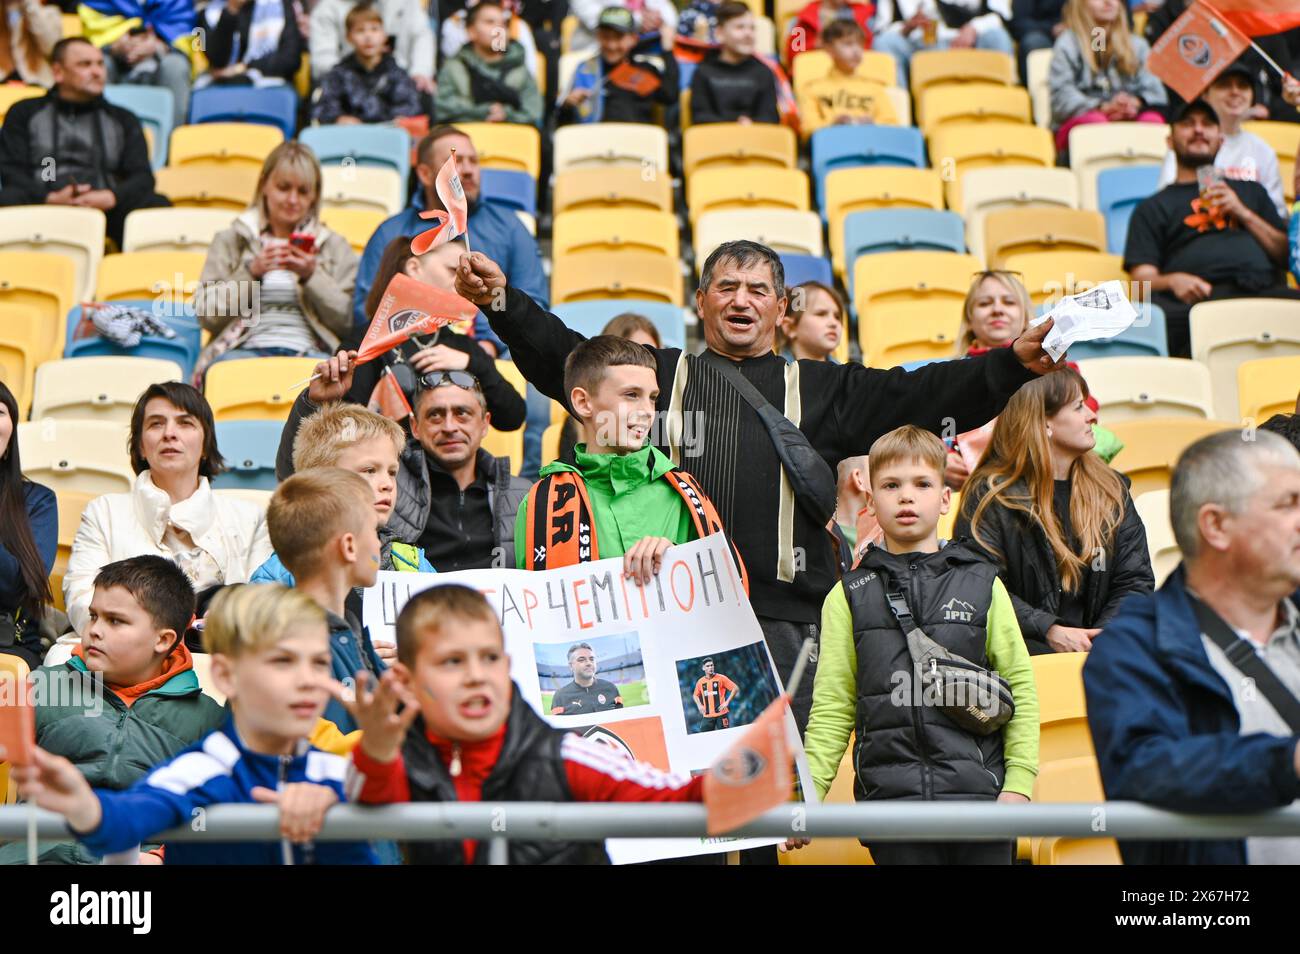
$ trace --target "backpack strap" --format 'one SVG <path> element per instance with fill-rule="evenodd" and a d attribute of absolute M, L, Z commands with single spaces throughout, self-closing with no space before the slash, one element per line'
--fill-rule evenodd
<path fill-rule="evenodd" d="M 1251 643 L 1243 639 L 1210 607 L 1189 593 L 1188 596 L 1202 630 L 1223 652 L 1229 663 L 1250 680 L 1294 733 L 1300 734 L 1300 701 L 1281 681 Z"/>
<path fill-rule="evenodd" d="M 703 538 L 715 533 L 725 533 L 725 529 L 715 507 L 696 479 L 688 473 L 676 467 L 664 473 L 664 477 L 682 498 L 686 505 L 698 537 Z M 741 578 L 744 591 L 749 594 L 749 584 L 746 566 L 741 555 L 733 542 L 727 536 L 727 541 Z"/>
<path fill-rule="evenodd" d="M 563 471 L 546 476 L 532 486 L 526 499 L 526 520 L 525 539 L 527 550 L 525 568 L 531 570 L 546 570 L 549 566 L 562 567 L 595 560 L 598 552 L 594 519 L 584 480 L 578 473 Z"/>

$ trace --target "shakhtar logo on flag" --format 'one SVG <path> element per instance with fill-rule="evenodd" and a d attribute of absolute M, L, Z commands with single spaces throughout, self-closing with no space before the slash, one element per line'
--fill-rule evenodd
<path fill-rule="evenodd" d="M 793 751 L 790 747 L 785 719 L 788 697 L 784 695 L 773 702 L 727 751 L 714 762 L 704 782 L 704 798 L 707 808 L 707 830 L 711 836 L 733 830 L 790 799 L 793 783 Z"/>
<path fill-rule="evenodd" d="M 356 363 L 362 365 L 407 340 L 414 334 L 426 333 L 451 322 L 473 318 L 477 313 L 477 306 L 455 294 L 418 281 L 398 271 L 390 281 L 359 348 Z"/>
<path fill-rule="evenodd" d="M 436 221 L 436 226 L 416 236 L 411 242 L 412 254 L 420 255 L 467 233 L 467 201 L 457 170 L 454 151 L 438 172 L 435 182 L 436 193 L 446 210 L 430 210 L 420 213 L 421 218 Z"/>

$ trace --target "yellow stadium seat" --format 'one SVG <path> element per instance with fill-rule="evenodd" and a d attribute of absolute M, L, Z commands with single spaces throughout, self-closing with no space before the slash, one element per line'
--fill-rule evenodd
<path fill-rule="evenodd" d="M 595 175 L 581 169 L 559 174 L 554 179 L 552 194 L 553 211 L 556 216 L 563 212 L 591 208 L 614 209 L 632 208 L 668 212 L 673 212 L 672 182 L 668 176 L 655 173 L 646 176 L 639 167 L 613 167 Z"/>
<path fill-rule="evenodd" d="M 985 84 L 942 84 L 928 87 L 922 94 L 916 111 L 920 127 L 928 135 L 945 125 L 960 123 L 978 123 L 1001 122 L 1028 123 L 1032 121 L 1030 96 L 1024 88 L 1016 86 L 997 86 Z"/>
<path fill-rule="evenodd" d="M 738 167 L 717 166 L 701 169 L 687 180 L 686 193 L 690 218 L 693 224 L 706 212 L 733 209 L 761 208 L 809 211 L 809 184 L 807 174 L 797 169 Z"/>
<path fill-rule="evenodd" d="M 0 682 L 9 682 L 17 686 L 26 685 L 30 670 L 25 660 L 13 654 L 0 654 Z M 0 762 L 0 804 L 16 804 L 18 795 L 16 785 L 9 785 L 9 762 Z M 7 686 L 3 691 L 7 694 L 16 690 Z"/>
<path fill-rule="evenodd" d="M 1193 418 L 1207 420 L 1213 419 L 1213 400 L 1209 370 L 1198 362 L 1178 358 L 1134 356 L 1088 359 L 1079 363 L 1079 368 L 1100 408 L 1100 417 L 1103 424 L 1112 430 L 1118 422 L 1165 417 Z"/>
<path fill-rule="evenodd" d="M 621 299 L 626 298 L 663 301 L 682 306 L 683 282 L 679 260 L 665 255 L 635 252 L 594 252 L 585 254 L 555 257 L 551 281 L 551 299 L 553 304 L 594 299 Z"/>
<path fill-rule="evenodd" d="M 0 316 L 7 305 L 31 306 L 41 312 L 44 331 L 40 341 L 32 341 L 31 356 L 38 362 L 61 356 L 64 348 L 66 316 L 77 300 L 76 269 L 73 261 L 62 255 L 50 253 L 0 251 Z"/>
<path fill-rule="evenodd" d="M 1052 50 L 1049 48 L 1031 51 L 1027 56 L 1025 85 L 1031 96 L 1035 123 L 1044 128 L 1049 128 L 1051 119 L 1049 76 Z"/>
<path fill-rule="evenodd" d="M 1122 256 L 1101 252 L 1075 251 L 1037 251 L 1006 256 L 1003 264 L 1007 270 L 1018 272 L 1035 305 L 1082 292 L 1106 281 L 1115 280 L 1124 283 L 1124 293 L 1129 296 L 1128 276 L 1122 267 Z"/>
<path fill-rule="evenodd" d="M 962 176 L 961 189 L 968 248 L 975 255 L 984 259 L 984 219 L 989 214 L 999 210 L 1033 208 L 1078 209 L 1078 180 L 1070 170 L 1037 166 L 993 166 L 969 171 Z"/>
<path fill-rule="evenodd" d="M 322 167 L 322 208 L 363 209 L 381 212 L 388 216 L 397 214 L 403 206 L 406 186 L 396 169 L 370 166 L 333 164 Z"/>
<path fill-rule="evenodd" d="M 955 328 L 974 274 L 981 269 L 978 260 L 967 254 L 931 251 L 911 251 L 882 253 L 860 256 L 854 264 L 854 301 L 859 317 L 881 305 L 889 305 L 892 314 L 901 315 L 912 309 L 924 314 L 933 313 L 938 303 L 946 304 L 950 308 Z"/>
<path fill-rule="evenodd" d="M 769 246 L 778 252 L 817 256 L 823 255 L 821 218 L 814 212 L 802 212 L 789 210 L 747 209 L 710 212 L 699 217 L 693 236 L 697 267 L 702 267 L 704 261 L 713 250 L 726 241 L 747 239 Z"/>
<path fill-rule="evenodd" d="M 174 206 L 196 208 L 211 208 L 242 212 L 253 203 L 258 176 L 257 171 L 245 165 L 220 165 L 197 160 L 186 165 L 160 169 L 155 175 L 157 191 L 171 199 Z"/>
<path fill-rule="evenodd" d="M 322 208 L 321 219 L 326 227 L 347 239 L 353 250 L 359 254 L 363 251 L 370 238 L 387 217 L 384 212 L 374 209 Z"/>
<path fill-rule="evenodd" d="M 65 609 L 62 587 L 62 582 L 67 570 L 71 549 L 86 505 L 96 496 L 88 493 L 66 490 L 57 494 L 58 520 L 58 531 L 56 557 L 50 577 L 51 589 L 55 606 L 60 609 Z"/>
<path fill-rule="evenodd" d="M 1237 367 L 1240 420 L 1252 420 L 1258 425 L 1276 414 L 1292 414 L 1300 404 L 1300 354 L 1247 361 Z"/>
<path fill-rule="evenodd" d="M 101 264 L 95 298 L 100 301 L 155 299 L 160 296 L 177 303 L 187 300 L 194 293 L 205 262 L 205 255 L 191 252 L 133 252 L 106 256 Z"/>
<path fill-rule="evenodd" d="M 960 186 L 962 178 L 970 170 L 994 166 L 1034 166 L 1051 167 L 1056 159 L 1052 134 L 1039 127 L 1022 123 L 995 122 L 973 123 L 949 123 L 938 128 L 928 137 L 931 165 L 943 175 L 946 185 L 946 197 L 949 208 L 959 212 L 964 209 Z"/>
<path fill-rule="evenodd" d="M 813 838 L 806 847 L 778 855 L 780 864 L 796 866 L 815 865 L 870 865 L 874 863 L 868 850 L 855 838 Z M 836 776 L 822 804 L 854 804 L 854 771 L 853 762 L 854 740 L 851 736 Z M 815 799 L 814 793 L 806 793 L 810 801 Z"/>
<path fill-rule="evenodd" d="M 950 498 L 950 508 L 948 513 L 941 515 L 937 524 L 937 534 L 940 539 L 952 539 L 954 526 L 960 510 L 961 491 L 952 491 Z"/>
<path fill-rule="evenodd" d="M 1105 798 L 1097 763 L 1095 757 L 1084 756 L 1041 763 L 1035 787 L 1034 801 L 1044 803 L 1077 803 L 1100 804 Z M 1096 838 L 1034 837 L 1033 842 L 1033 861 L 1035 865 L 1085 864 L 1090 865 L 1121 865 L 1118 847 L 1114 839 Z"/>
<path fill-rule="evenodd" d="M 1251 298 L 1247 301 L 1233 300 L 1202 302 L 1192 307 L 1189 320 L 1193 358 L 1209 367 L 1213 384 L 1215 416 L 1222 420 L 1234 420 L 1238 414 L 1237 369 L 1244 361 L 1300 354 L 1300 303 L 1291 300 Z"/>
<path fill-rule="evenodd" d="M 529 125 L 504 123 L 471 122 L 456 124 L 473 142 L 480 164 L 484 167 L 528 172 L 536 181 L 540 175 L 540 134 L 537 128 Z"/>
<path fill-rule="evenodd" d="M 650 124 L 602 122 L 564 126 L 556 130 L 554 137 L 554 170 L 557 175 L 575 169 L 605 169 L 611 166 L 632 166 L 642 170 L 648 175 L 655 173 L 667 175 L 668 171 L 668 137 L 665 129 Z"/>
<path fill-rule="evenodd" d="M 995 211 L 984 217 L 984 258 L 990 268 L 999 270 L 1010 256 L 1041 252 L 1077 252 L 1104 253 L 1106 248 L 1105 220 L 1099 212 L 1090 211 L 1030 207 L 1022 209 L 1007 209 Z"/>
<path fill-rule="evenodd" d="M 1171 523 L 1168 490 L 1151 490 L 1134 497 L 1134 505 L 1145 529 L 1150 560 L 1157 588 L 1161 586 L 1182 559 L 1181 552 L 1174 535 Z"/>
<path fill-rule="evenodd" d="M 196 162 L 223 167 L 245 167 L 258 176 L 266 158 L 285 139 L 282 130 L 277 126 L 253 123 L 204 123 L 177 127 L 171 133 L 168 156 L 168 166 L 177 167 Z"/>
<path fill-rule="evenodd" d="M 805 0 L 775 0 L 774 10 L 775 14 L 775 22 L 783 34 L 788 33 L 788 20 L 797 16 L 800 11 L 806 6 Z M 799 57 L 796 57 L 794 62 L 798 62 Z"/>
<path fill-rule="evenodd" d="M 561 438 L 564 425 L 563 421 L 547 425 L 542 437 L 541 454 L 541 465 L 543 466 L 559 458 Z"/>
<path fill-rule="evenodd" d="M 752 166 L 786 168 L 795 168 L 797 155 L 797 138 L 793 130 L 787 126 L 767 123 L 756 123 L 745 125 L 737 123 L 712 123 L 693 126 L 682 134 L 684 174 L 689 178 L 697 169 L 715 166 Z"/>
<path fill-rule="evenodd" d="M 1097 176 L 1102 170 L 1124 165 L 1141 164 L 1162 164 L 1168 151 L 1167 141 L 1169 128 L 1162 124 L 1131 122 L 1109 122 L 1076 126 L 1069 131 L 1069 145 L 1070 166 L 1079 178 L 1081 208 L 1097 210 Z"/>
<path fill-rule="evenodd" d="M 792 65 L 792 85 L 797 94 L 809 83 L 826 77 L 833 65 L 828 51 L 819 49 L 805 51 L 795 58 Z M 878 50 L 866 50 L 855 74 L 859 77 L 877 82 L 887 87 L 894 87 L 897 81 L 896 63 L 891 55 Z"/>
<path fill-rule="evenodd" d="M 119 422 L 50 419 L 23 423 L 18 428 L 20 452 L 25 475 L 30 479 L 48 486 L 57 494 L 73 492 L 94 496 L 129 491 L 135 478 L 127 452 L 129 426 Z"/>
<path fill-rule="evenodd" d="M 890 101 L 898 125 L 903 126 L 913 125 L 913 114 L 911 97 L 907 89 L 894 86 L 886 86 L 885 91 Z"/>
<path fill-rule="evenodd" d="M 936 304 L 922 305 L 874 304 L 865 312 L 859 310 L 858 329 L 863 365 L 876 368 L 889 368 L 913 361 L 948 358 L 954 354 L 961 307 L 954 309 L 951 303 L 942 301 Z"/>
<path fill-rule="evenodd" d="M 639 209 L 586 209 L 561 213 L 555 216 L 553 226 L 552 253 L 556 257 L 588 252 L 655 253 L 680 258 L 680 237 L 676 218 L 671 213 Z"/>
<path fill-rule="evenodd" d="M 21 419 L 27 418 L 33 396 L 35 368 L 46 356 L 50 334 L 46 317 L 41 310 L 31 305 L 0 305 L 0 378 L 14 395 Z"/>
<path fill-rule="evenodd" d="M 522 373 L 511 359 L 495 359 L 495 366 L 499 374 L 508 381 L 521 396 L 526 395 L 527 382 Z"/>
<path fill-rule="evenodd" d="M 160 359 L 124 356 L 95 356 L 48 361 L 37 368 L 31 420 L 50 418 L 115 421 L 129 424 L 134 406 L 141 392 L 150 384 L 183 380 L 183 369 L 174 362 Z"/>
<path fill-rule="evenodd" d="M 498 458 L 509 459 L 511 472 L 517 476 L 520 472 L 523 460 L 524 431 L 522 427 L 513 431 L 502 431 L 490 426 L 481 446 L 484 450 Z M 513 567 L 514 553 L 508 553 L 506 558 Z"/>
<path fill-rule="evenodd" d="M 910 64 L 910 85 L 914 99 L 919 99 L 923 90 L 938 84 L 988 84 L 1010 86 L 1018 82 L 1015 60 L 1009 55 L 994 51 L 969 49 L 965 50 L 922 50 L 913 55 Z"/>
<path fill-rule="evenodd" d="M 78 296 L 84 298 L 92 295 L 97 269 L 104 250 L 106 220 L 103 212 L 93 208 L 45 204 L 33 206 L 17 206 L 0 209 L 0 251 L 26 251 L 61 255 L 73 261 L 76 273 L 74 280 Z"/>
<path fill-rule="evenodd" d="M 1102 408 L 1102 422 L 1124 443 L 1124 447 L 1112 461 L 1112 466 L 1132 480 L 1131 493 L 1135 499 L 1148 492 L 1168 489 L 1172 472 L 1179 456 L 1186 447 L 1205 436 L 1230 428 L 1231 424 L 1214 420 L 1185 417 L 1155 417 L 1140 419 L 1114 420 L 1110 408 Z M 1082 366 L 1096 362 L 1080 362 Z M 1126 360 L 1118 358 L 1101 360 Z"/>
<path fill-rule="evenodd" d="M 232 226 L 235 216 L 231 211 L 217 208 L 174 208 L 140 209 L 128 214 L 125 220 L 122 252 L 183 252 L 206 255 L 212 240 L 218 233 Z"/>
<path fill-rule="evenodd" d="M 1046 762 L 1079 757 L 1096 758 L 1088 726 L 1082 672 L 1088 653 L 1074 652 L 1030 656 L 1037 688 L 1040 714 L 1040 765 Z"/>
<path fill-rule="evenodd" d="M 844 219 L 853 212 L 885 208 L 924 208 L 942 210 L 944 206 L 943 183 L 939 173 L 931 169 L 875 166 L 837 169 L 830 172 L 825 179 L 825 211 L 828 222 L 828 242 L 834 268 L 841 277 L 845 276 L 844 247 Z"/>
<path fill-rule="evenodd" d="M 314 357 L 262 357 L 214 363 L 207 371 L 205 393 L 216 420 L 285 420 L 299 392 L 305 388 L 318 362 Z"/>
<path fill-rule="evenodd" d="M 39 86 L 29 86 L 13 84 L 0 84 L 0 123 L 2 123 L 10 107 L 16 103 L 26 99 L 44 96 L 49 91 Z"/>
<path fill-rule="evenodd" d="M 1261 137 L 1274 151 L 1278 160 L 1283 190 L 1288 203 L 1295 201 L 1295 166 L 1297 154 L 1300 153 L 1300 125 L 1291 122 L 1275 121 L 1250 121 L 1243 124 L 1243 129 Z"/>
<path fill-rule="evenodd" d="M 570 49 L 572 39 L 580 24 L 576 16 L 569 14 L 563 18 L 560 24 L 560 32 L 561 48 L 566 54 Z"/>

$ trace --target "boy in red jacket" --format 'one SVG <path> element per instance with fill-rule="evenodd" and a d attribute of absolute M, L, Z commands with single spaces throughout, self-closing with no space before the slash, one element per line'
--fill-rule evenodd
<path fill-rule="evenodd" d="M 510 662 L 497 616 L 480 592 L 457 584 L 438 585 L 411 598 L 397 619 L 398 662 L 373 685 L 365 672 L 359 675 L 354 701 L 346 703 L 362 732 L 362 743 L 353 751 L 354 771 L 364 778 L 359 802 L 369 804 L 414 801 L 662 801 L 702 801 L 702 779 L 666 773 L 631 759 L 601 743 L 553 728 L 532 710 L 510 677 Z M 510 864 L 609 863 L 601 842 L 509 841 Z M 488 851 L 475 840 L 410 843 L 406 846 L 408 861 L 419 864 L 483 864 Z"/>

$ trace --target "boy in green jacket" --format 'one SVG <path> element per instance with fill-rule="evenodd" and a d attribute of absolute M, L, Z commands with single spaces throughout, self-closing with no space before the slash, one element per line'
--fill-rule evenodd
<path fill-rule="evenodd" d="M 851 734 L 855 733 L 855 799 L 984 800 L 1025 803 L 1031 797 L 1038 766 L 1039 711 L 1034 675 L 1009 595 L 997 575 L 999 567 L 961 541 L 940 545 L 935 527 L 950 505 L 950 490 L 944 485 L 945 446 L 935 435 L 909 425 L 884 434 L 871 446 L 869 507 L 884 533 L 884 547 L 870 546 L 855 569 L 830 591 L 823 607 L 820 653 L 805 749 L 819 798 L 824 798 L 836 775 Z M 1015 714 L 999 731 L 979 736 L 955 724 L 918 690 L 905 635 L 887 596 L 901 594 L 917 627 L 950 652 L 984 668 L 995 670 L 1010 684 Z M 865 842 L 877 864 L 1011 864 L 1014 842 Z"/>
<path fill-rule="evenodd" d="M 470 7 L 466 15 L 467 43 L 444 64 L 438 76 L 435 113 L 440 123 L 479 121 L 521 124 L 541 127 L 543 106 L 539 89 L 524 60 L 525 50 L 520 44 L 509 39 L 507 21 L 503 7 L 495 0 L 482 0 L 477 5 Z"/>
<path fill-rule="evenodd" d="M 654 421 L 658 387 L 654 354 L 641 345 L 618 336 L 602 335 L 584 341 L 571 352 L 565 363 L 565 388 L 582 435 L 574 450 L 575 465 L 556 460 L 541 469 L 540 477 L 518 509 L 515 533 L 516 564 L 520 569 L 543 570 L 623 555 L 625 575 L 644 586 L 660 571 L 667 548 L 724 530 L 713 504 L 692 476 L 681 470 L 647 440 Z M 742 580 L 746 580 L 743 562 L 733 546 L 732 551 Z"/>
<path fill-rule="evenodd" d="M 190 653 L 182 638 L 194 615 L 195 595 L 187 577 L 173 562 L 157 555 L 143 555 L 105 565 L 96 576 L 87 631 L 66 664 L 38 669 L 32 674 L 37 746 L 70 760 L 94 787 L 122 790 L 225 722 L 224 708 L 201 690 Z M 74 842 L 41 842 L 40 864 L 98 864 L 102 860 Z M 25 843 L 12 843 L 0 849 L 0 863 L 25 863 Z M 161 858 L 149 850 L 138 858 L 143 863 L 161 863 Z"/>

